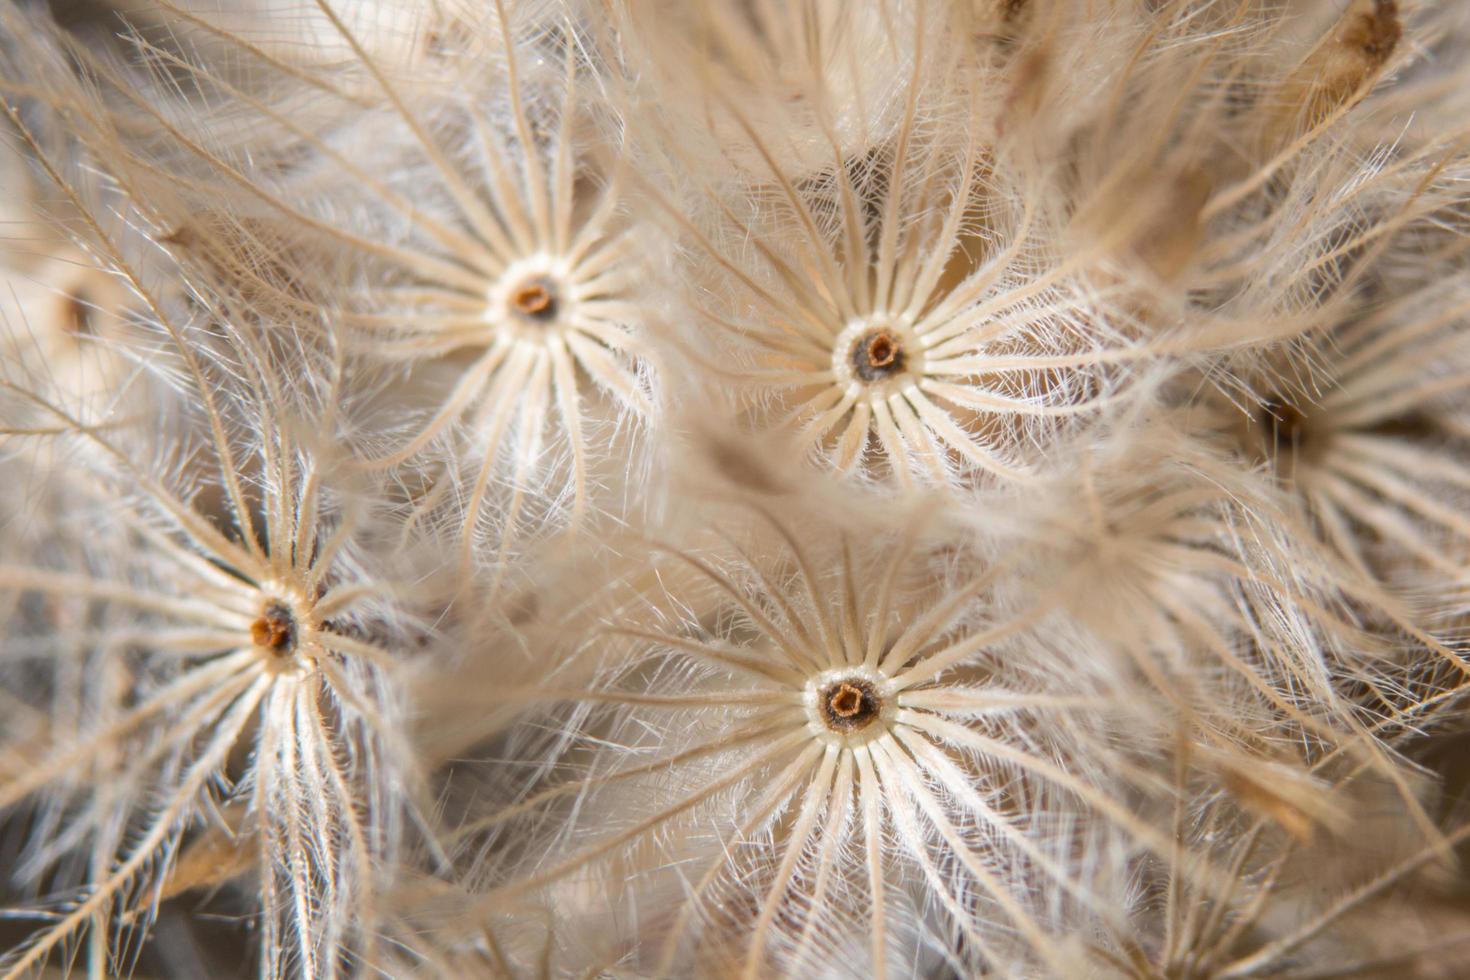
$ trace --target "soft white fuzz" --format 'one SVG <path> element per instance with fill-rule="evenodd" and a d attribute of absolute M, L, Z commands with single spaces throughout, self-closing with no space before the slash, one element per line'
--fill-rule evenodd
<path fill-rule="evenodd" d="M 1470 13 L 1430 0 L 60 0 L 0 9 L 0 976 L 518 977 L 1448 977 L 1464 972 L 1465 704 L 1470 648 Z"/>

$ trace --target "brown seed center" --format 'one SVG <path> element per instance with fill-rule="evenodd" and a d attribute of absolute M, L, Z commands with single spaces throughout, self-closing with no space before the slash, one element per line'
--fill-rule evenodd
<path fill-rule="evenodd" d="M 1286 398 L 1273 397 L 1262 402 L 1254 411 L 1243 435 L 1243 449 L 1257 461 L 1268 464 L 1281 479 L 1290 480 L 1295 478 L 1300 467 L 1317 465 L 1333 443 L 1332 430 L 1321 417 L 1314 416 L 1309 409 L 1304 410 Z"/>
<path fill-rule="evenodd" d="M 898 337 L 887 330 L 880 329 L 871 332 L 860 338 L 854 346 L 851 355 L 853 369 L 859 378 L 868 382 L 879 381 L 900 373 L 904 367 L 906 358 Z"/>
<path fill-rule="evenodd" d="M 92 304 L 86 293 L 79 292 L 68 295 L 65 300 L 64 329 L 75 336 L 86 336 L 94 333 L 93 314 Z"/>
<path fill-rule="evenodd" d="M 1269 444 L 1277 448 L 1295 448 L 1303 442 L 1307 435 L 1307 418 L 1299 409 L 1285 402 L 1268 401 L 1262 408 L 1259 418 L 1266 438 Z"/>
<path fill-rule="evenodd" d="M 839 733 L 851 733 L 866 727 L 879 715 L 882 705 L 879 695 L 871 683 L 861 678 L 853 678 L 831 684 L 821 692 L 820 698 L 823 720 L 828 728 Z"/>
<path fill-rule="evenodd" d="M 1324 448 L 1326 435 L 1306 413 L 1287 401 L 1272 399 L 1262 405 L 1256 418 L 1259 429 L 1260 451 L 1263 459 L 1272 463 L 1283 476 L 1291 476 L 1299 462 L 1311 462 L 1319 457 Z"/>
<path fill-rule="evenodd" d="M 839 687 L 838 691 L 831 696 L 829 703 L 833 712 L 841 718 L 852 718 L 862 710 L 863 696 L 861 691 L 849 684 L 844 683 Z"/>
<path fill-rule="evenodd" d="M 287 657 L 294 653 L 297 643 L 297 623 L 289 608 L 280 602 L 270 602 L 264 609 L 261 616 L 251 626 L 252 641 L 258 647 L 278 657 Z"/>
<path fill-rule="evenodd" d="M 868 359 L 870 366 L 876 369 L 891 366 L 897 358 L 899 353 L 898 346 L 893 338 L 885 333 L 880 333 L 868 342 Z"/>
<path fill-rule="evenodd" d="M 520 314 L 533 319 L 543 321 L 553 318 L 556 314 L 556 304 L 554 294 L 546 282 L 535 280 L 523 284 L 515 289 L 511 296 L 511 304 Z"/>

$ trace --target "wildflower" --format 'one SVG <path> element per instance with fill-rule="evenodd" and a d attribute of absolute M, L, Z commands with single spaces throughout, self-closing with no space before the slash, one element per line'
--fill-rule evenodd
<path fill-rule="evenodd" d="M 1074 922 L 1062 913 L 1106 916 L 1109 901 L 1095 880 L 1129 853 L 1165 845 L 1127 791 L 1104 776 L 1121 752 L 1104 721 L 1113 692 L 1040 681 L 1045 652 L 1029 634 L 1040 616 L 1033 608 L 1007 613 L 995 606 L 998 574 L 957 565 L 956 584 L 946 591 L 914 584 L 925 550 L 911 538 L 814 550 L 777 521 L 778 552 L 751 550 L 730 540 L 728 566 L 675 549 L 721 598 L 695 628 L 609 627 L 609 640 L 632 639 L 637 648 L 609 665 L 605 682 L 583 691 L 536 690 L 535 697 L 578 707 L 587 717 L 544 785 L 460 830 L 487 856 L 486 914 L 543 894 L 575 934 L 584 934 L 576 910 L 609 902 L 626 909 L 611 944 L 576 951 L 658 976 L 719 967 L 748 976 L 810 972 L 852 928 L 867 948 L 842 947 L 880 977 L 923 955 L 965 971 L 1040 962 L 1065 973 L 1068 954 L 1058 943 Z M 520 843 L 569 804 L 574 812 L 546 829 L 546 844 L 528 853 Z M 704 608 L 699 602 L 670 596 L 661 609 Z"/>
<path fill-rule="evenodd" d="M 1367 580 L 1403 585 L 1461 577 L 1470 545 L 1470 528 L 1460 514 L 1470 479 L 1463 465 L 1463 431 L 1457 395 L 1467 382 L 1462 338 L 1455 326 L 1455 311 L 1465 303 L 1455 282 L 1448 280 L 1369 303 L 1327 337 L 1309 370 L 1267 361 L 1244 404 L 1219 403 L 1212 423 L 1204 412 L 1199 413 L 1205 428 L 1217 432 L 1244 458 L 1263 464 L 1288 489 L 1319 536 Z"/>
<path fill-rule="evenodd" d="M 330 427 L 338 390 L 325 382 L 315 417 L 295 414 L 316 379 L 311 367 L 288 394 L 279 365 L 250 323 L 219 331 L 229 298 L 208 290 L 210 270 L 176 263 L 173 278 L 213 301 L 186 317 L 151 289 L 131 240 L 120 241 L 86 211 L 83 196 L 12 115 L 59 191 L 87 219 L 92 246 L 144 309 L 161 372 L 186 393 L 194 427 L 156 429 L 121 414 L 86 418 L 17 380 L 0 379 L 0 389 L 46 425 L 2 430 L 11 441 L 42 437 L 55 445 L 47 461 L 66 466 L 67 516 L 29 553 L 7 553 L 0 575 L 7 624 L 6 691 L 36 712 L 49 697 L 85 706 L 73 720 L 6 749 L 30 760 L 0 780 L 0 811 L 41 813 L 17 880 L 63 890 L 36 913 L 43 925 L 0 963 L 0 976 L 20 977 L 85 932 L 93 970 L 109 969 L 108 949 L 122 956 L 130 929 L 147 928 L 189 842 L 223 825 L 234 847 L 251 854 L 260 920 L 262 975 L 335 975 L 355 956 L 371 962 L 378 939 L 375 894 L 414 799 L 413 763 L 401 739 L 401 699 L 395 688 L 405 591 L 362 565 L 361 507 L 332 489 L 332 459 L 307 432 Z M 291 359 L 299 368 L 312 364 L 298 348 Z"/>
<path fill-rule="evenodd" d="M 1056 422 L 1086 416 L 1101 402 L 1112 373 L 1097 352 L 1128 345 L 1125 331 L 1104 327 L 1100 294 L 1089 287 L 1078 265 L 1055 252 L 1061 217 L 1040 203 L 1041 182 L 993 166 L 987 161 L 981 97 L 927 81 L 955 68 L 944 48 L 916 50 L 901 123 L 896 133 L 859 157 L 837 157 L 826 170 L 808 177 L 782 170 L 756 121 L 730 106 L 750 144 L 760 152 L 764 169 L 740 183 L 753 205 L 743 212 L 720 206 L 727 186 L 705 184 L 714 217 L 709 233 L 681 214 L 675 217 L 694 245 L 701 293 L 690 300 L 723 343 L 707 355 L 696 342 L 689 345 L 704 366 L 739 392 L 738 408 L 769 427 L 787 430 L 839 472 L 858 472 L 884 483 L 960 486 L 981 479 L 1026 480 L 1030 446 L 1045 445 Z M 839 107 L 818 102 L 818 111 L 834 114 Z"/>
<path fill-rule="evenodd" d="M 1376 0 L 1301 2 L 558 0 L 294 0 L 284 18 L 259 0 L 0 5 L 0 100 L 17 156 L 0 253 L 0 761 L 0 823 L 14 842 L 0 903 L 25 940 L 0 955 L 0 980 L 48 970 L 196 972 L 190 946 L 251 963 L 263 976 L 774 975 L 1264 976 L 1453 973 L 1464 934 L 1453 854 L 1464 839 L 1452 737 L 1463 729 L 1467 546 L 1465 204 L 1470 18 L 1455 6 Z M 257 957 L 211 935 L 179 899 L 207 889 L 256 926 Z"/>
<path fill-rule="evenodd" d="M 1343 754 L 1400 791 L 1404 811 L 1428 838 L 1436 834 L 1416 783 L 1389 742 L 1410 725 L 1425 694 L 1404 661 L 1433 663 L 1436 670 L 1462 680 L 1470 666 L 1458 645 L 1425 629 L 1409 607 L 1343 567 L 1328 550 L 1314 546 L 1305 528 L 1254 474 L 1234 472 L 1228 460 L 1168 424 L 1115 433 L 1106 451 L 1098 450 L 1075 477 L 1064 478 L 1053 492 L 1080 505 L 1071 512 L 1039 498 L 1034 509 L 1010 511 L 1012 549 L 1026 554 L 1036 591 L 1054 595 L 1072 622 L 1089 627 L 1103 652 L 1090 669 L 1133 676 L 1184 720 L 1196 764 L 1236 791 L 1244 808 L 1272 812 L 1274 794 L 1289 793 L 1295 777 L 1278 772 L 1263 793 L 1257 770 L 1279 754 Z M 1335 822 L 1323 808 L 1294 808 L 1288 821 Z"/>
<path fill-rule="evenodd" d="M 81 50 L 77 56 L 115 98 L 98 126 L 122 173 L 160 196 L 164 223 L 190 234 L 203 222 L 223 223 L 240 249 L 278 256 L 288 282 L 259 282 L 259 269 L 220 253 L 234 279 L 296 309 L 296 324 L 320 323 L 320 332 L 352 353 L 364 371 L 402 370 L 401 414 L 388 431 L 369 430 L 358 465 L 373 471 L 416 466 L 456 511 L 461 565 L 474 565 L 480 543 L 498 568 L 523 530 L 585 516 L 595 490 L 618 475 L 597 469 L 624 427 L 652 417 L 650 352 L 639 332 L 648 314 L 646 245 L 624 213 L 617 169 L 581 147 L 598 122 L 587 111 L 574 36 L 558 51 L 536 47 L 548 22 L 534 11 L 498 12 L 473 30 L 453 59 L 441 54 L 410 81 L 374 56 L 330 3 L 317 7 L 322 23 L 335 31 L 375 90 L 372 98 L 330 85 L 331 70 L 288 69 L 278 56 L 243 37 L 220 32 L 241 59 L 298 80 L 288 91 L 256 95 L 219 70 L 139 39 L 136 44 L 150 59 L 252 114 L 248 127 L 202 115 Z M 218 179 L 232 189 L 228 198 L 196 196 Z M 486 100 L 505 102 L 505 111 L 486 112 Z M 435 404 L 425 417 L 419 408 L 428 394 Z M 473 60 L 481 48 L 490 52 L 483 67 Z"/>
<path fill-rule="evenodd" d="M 115 468 L 94 467 L 92 486 L 78 491 L 94 555 L 87 570 L 51 567 L 45 560 L 0 566 L 0 585 L 12 597 L 78 604 L 111 625 L 105 631 L 16 627 L 22 640 L 11 648 L 12 668 L 55 672 L 58 685 L 76 670 L 80 699 L 97 707 L 73 732 L 57 730 L 31 766 L 0 783 L 0 807 L 35 801 L 55 808 L 58 822 L 19 873 L 31 880 L 80 854 L 91 869 L 49 923 L 4 964 L 6 977 L 19 975 L 72 935 L 90 928 L 104 935 L 137 917 L 145 926 L 157 901 L 136 898 L 167 884 L 181 843 L 212 822 L 220 809 L 243 804 L 247 813 L 236 846 L 255 848 L 262 917 L 263 973 L 276 977 L 299 967 L 310 975 L 330 975 L 346 948 L 371 949 L 377 863 L 389 857 L 410 776 L 406 764 L 394 719 L 392 646 L 377 639 L 391 587 L 353 575 L 344 556 L 355 518 L 332 507 L 322 489 L 322 465 L 289 436 L 263 426 L 261 442 L 243 460 L 236 446 L 219 446 L 214 469 L 174 490 L 113 440 L 91 435 Z M 221 530 L 196 503 L 209 488 L 224 493 L 234 527 Z M 260 496 L 249 496 L 240 474 L 244 463 L 261 469 Z M 110 681 L 120 669 L 129 679 L 121 691 Z M 254 424 L 280 425 L 280 418 L 257 416 Z M 88 430 L 57 412 L 81 436 Z"/>
<path fill-rule="evenodd" d="M 493 526 L 503 528 L 495 553 L 502 558 L 530 506 L 569 510 L 574 521 L 584 513 L 592 493 L 594 468 L 610 422 L 651 417 L 648 349 L 636 330 L 649 311 L 641 292 L 646 275 L 634 230 L 622 220 L 618 176 L 601 173 L 578 149 L 580 110 L 576 52 L 567 49 L 560 94 L 523 80 L 514 48 L 506 53 L 505 94 L 511 117 L 507 124 L 488 117 L 469 101 L 448 108 L 463 123 L 464 136 L 430 132 L 383 78 L 384 90 L 428 165 L 429 184 L 410 196 L 372 180 L 364 183 L 380 205 L 404 213 L 411 231 L 408 241 L 391 249 L 370 248 L 389 287 L 375 290 L 373 311 L 348 310 L 342 317 L 352 345 L 368 354 L 417 361 L 447 357 L 459 373 L 433 415 L 402 445 L 368 461 L 373 468 L 409 463 L 443 434 L 457 428 L 473 462 L 461 500 L 464 559 L 493 497 Z M 430 187 L 442 191 L 446 201 L 432 203 Z M 511 31 L 501 10 L 501 33 Z"/>

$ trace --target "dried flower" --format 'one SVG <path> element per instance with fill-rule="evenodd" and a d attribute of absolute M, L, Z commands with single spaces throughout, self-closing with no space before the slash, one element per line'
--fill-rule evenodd
<path fill-rule="evenodd" d="M 43 975 L 580 976 L 1442 977 L 1463 973 L 1464 714 L 1470 582 L 1470 292 L 1470 13 L 1418 0 L 787 0 L 85 0 L 0 6 L 0 587 L 0 977 Z"/>

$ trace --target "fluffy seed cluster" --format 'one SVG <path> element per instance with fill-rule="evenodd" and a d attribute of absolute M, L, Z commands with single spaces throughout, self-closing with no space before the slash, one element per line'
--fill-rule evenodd
<path fill-rule="evenodd" d="M 1429 0 L 23 0 L 0 10 L 0 976 L 1047 978 L 1453 977 L 1465 974 L 1470 597 L 1470 10 Z"/>

